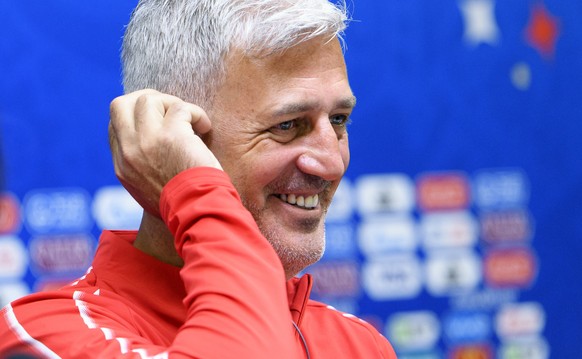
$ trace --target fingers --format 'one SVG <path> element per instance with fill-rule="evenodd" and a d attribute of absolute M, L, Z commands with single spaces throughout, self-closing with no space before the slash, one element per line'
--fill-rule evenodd
<path fill-rule="evenodd" d="M 179 98 L 152 90 L 141 90 L 114 99 L 110 105 L 111 117 L 109 128 L 110 143 L 116 175 L 124 186 L 145 210 L 157 215 L 157 205 L 162 188 L 170 179 L 185 169 L 198 166 L 209 166 L 221 169 L 220 163 L 203 142 L 198 135 L 208 132 L 211 126 L 208 116 L 200 107 L 183 101 Z"/>
<path fill-rule="evenodd" d="M 153 90 L 147 89 L 138 91 L 125 95 L 119 96 L 112 101 L 110 105 L 110 114 L 111 120 L 110 125 L 112 126 L 115 133 L 120 133 L 129 130 L 135 130 L 135 126 L 133 118 L 136 102 L 139 97 L 143 95 L 149 95 L 153 96 L 159 93 Z"/>
<path fill-rule="evenodd" d="M 193 131 L 198 135 L 206 133 L 210 130 L 211 126 L 210 120 L 204 110 L 197 106 L 183 101 L 171 102 L 164 102 L 164 104 L 169 106 L 165 107 L 165 114 L 163 121 L 165 126 L 174 126 L 176 121 L 187 122 Z"/>
<path fill-rule="evenodd" d="M 205 111 L 201 108 L 193 104 L 184 101 L 177 97 L 171 95 L 165 94 L 149 89 L 143 89 L 117 98 L 112 101 L 110 106 L 111 120 L 111 124 L 115 132 L 120 132 L 135 131 L 148 133 L 157 131 L 163 122 L 175 120 L 187 121 L 196 134 L 203 134 L 209 131 L 211 127 L 211 123 Z"/>

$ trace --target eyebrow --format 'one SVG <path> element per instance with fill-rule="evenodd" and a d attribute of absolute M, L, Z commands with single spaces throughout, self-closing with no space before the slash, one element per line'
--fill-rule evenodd
<path fill-rule="evenodd" d="M 279 117 L 291 114 L 312 111 L 318 107 L 318 103 L 313 101 L 307 101 L 305 102 L 291 103 L 283 105 L 283 106 L 275 110 L 272 117 Z M 355 107 L 356 103 L 356 96 L 350 96 L 339 100 L 335 102 L 334 107 L 336 109 L 351 109 Z"/>

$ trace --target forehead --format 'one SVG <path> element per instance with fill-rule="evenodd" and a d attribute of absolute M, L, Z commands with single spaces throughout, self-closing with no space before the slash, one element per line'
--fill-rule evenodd
<path fill-rule="evenodd" d="M 235 83 L 236 79 L 261 78 L 272 79 L 286 77 L 314 77 L 320 73 L 332 70 L 340 71 L 342 75 L 347 77 L 345 63 L 343 54 L 338 38 L 329 39 L 315 38 L 288 49 L 282 53 L 260 58 L 256 58 L 244 56 L 240 51 L 235 50 L 229 57 L 226 62 L 226 67 L 227 73 L 225 85 Z"/>
<path fill-rule="evenodd" d="M 217 94 L 217 103 L 221 104 L 223 110 L 235 106 L 239 108 L 260 110 L 261 105 L 270 105 L 267 103 L 279 102 L 290 97 L 308 97 L 316 94 L 316 98 L 310 97 L 309 101 L 321 101 L 336 102 L 339 97 L 346 98 L 352 95 L 349 86 L 343 53 L 338 39 L 325 39 L 317 38 L 305 42 L 287 50 L 283 53 L 262 58 L 249 58 L 236 51 L 227 60 L 227 70 L 225 82 Z"/>
<path fill-rule="evenodd" d="M 275 55 L 260 59 L 247 59 L 251 64 L 260 69 L 275 72 L 286 75 L 299 76 L 313 76 L 316 72 L 327 71 L 334 69 L 342 71 L 345 75 L 345 63 L 343 54 L 338 38 L 330 39 L 316 38 L 293 47 L 280 54 Z"/>

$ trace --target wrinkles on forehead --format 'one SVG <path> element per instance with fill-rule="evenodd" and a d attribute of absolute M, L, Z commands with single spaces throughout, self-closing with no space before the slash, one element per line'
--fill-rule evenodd
<path fill-rule="evenodd" d="M 320 102 L 312 101 L 308 101 L 304 102 L 295 102 L 283 104 L 282 106 L 274 110 L 271 116 L 274 117 L 283 117 L 290 114 L 308 112 L 316 110 L 321 110 Z M 353 96 L 346 97 L 335 102 L 333 106 L 334 109 L 338 109 L 351 110 L 355 107 L 356 103 L 356 97 L 352 95 Z"/>
<path fill-rule="evenodd" d="M 211 119 L 220 113 L 213 125 L 223 129 L 242 126 L 251 130 L 255 125 L 261 127 L 263 122 L 286 115 L 313 112 L 331 113 L 335 111 L 350 112 L 355 105 L 356 100 L 349 87 L 343 54 L 339 41 L 327 41 L 323 38 L 316 38 L 288 50 L 283 54 L 261 59 L 245 57 L 241 52 L 233 52 L 227 62 L 225 81 L 218 91 L 212 109 L 207 109 Z M 253 119 L 249 123 L 242 119 Z"/>

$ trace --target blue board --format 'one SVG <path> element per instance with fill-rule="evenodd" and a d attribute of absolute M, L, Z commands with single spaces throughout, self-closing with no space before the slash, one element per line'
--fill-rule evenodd
<path fill-rule="evenodd" d="M 350 3 L 354 20 L 346 34 L 348 74 L 359 101 L 349 129 L 352 154 L 351 165 L 331 208 L 327 225 L 327 250 L 323 260 L 308 270 L 317 278 L 314 296 L 371 322 L 390 339 L 401 358 L 503 358 L 512 359 L 577 358 L 582 349 L 582 169 L 582 3 L 573 0 L 501 1 L 486 0 L 392 1 L 361 1 Z M 83 273 L 90 262 L 102 227 L 134 228 L 139 220 L 139 210 L 119 185 L 112 170 L 107 138 L 108 103 L 121 93 L 119 55 L 123 30 L 136 1 L 5 1 L 0 5 L 0 132 L 3 173 L 0 201 L 0 304 L 30 292 L 57 287 Z"/>

